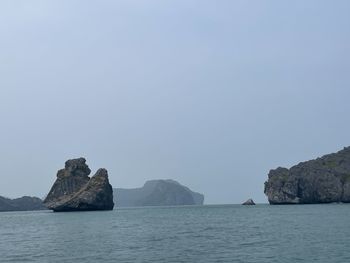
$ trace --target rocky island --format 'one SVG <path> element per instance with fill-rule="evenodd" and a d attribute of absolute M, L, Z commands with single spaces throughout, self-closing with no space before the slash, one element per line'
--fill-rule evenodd
<path fill-rule="evenodd" d="M 24 196 L 20 198 L 12 199 L 7 198 L 0 196 L 0 212 L 11 211 L 26 211 L 39 210 L 43 210 L 47 209 L 43 204 L 42 200 L 40 198 L 36 197 Z"/>
<path fill-rule="evenodd" d="M 108 179 L 108 174 L 106 169 L 99 169 L 94 176 L 90 178 L 89 175 L 91 171 L 87 165 L 85 158 L 79 158 L 66 161 L 65 168 L 58 171 L 56 180 L 44 202 L 47 208 L 56 212 L 73 211 L 112 210 L 114 206 L 113 197 L 113 190 Z"/>
<path fill-rule="evenodd" d="M 191 191 L 190 189 L 173 180 L 150 180 L 145 183 L 143 187 L 139 188 L 131 189 L 124 189 L 120 188 L 114 189 L 114 195 L 116 198 L 115 202 L 117 206 L 121 207 L 144 206 L 163 206 L 186 205 L 202 205 L 204 201 L 204 195 Z"/>
<path fill-rule="evenodd" d="M 300 163 L 288 169 L 280 167 L 269 172 L 268 180 L 265 184 L 265 189 L 264 191 L 268 198 L 269 204 L 307 204 L 326 203 L 339 202 L 350 203 L 350 147 L 347 147 L 337 153 L 329 154 L 319 158 L 305 162 Z"/>

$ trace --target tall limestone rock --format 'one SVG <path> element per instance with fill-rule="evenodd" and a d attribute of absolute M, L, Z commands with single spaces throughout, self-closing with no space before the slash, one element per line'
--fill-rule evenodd
<path fill-rule="evenodd" d="M 71 211 L 82 211 L 105 210 L 112 210 L 114 206 L 113 197 L 113 192 L 112 187 L 109 183 L 107 169 L 99 169 L 94 176 L 90 178 L 89 175 L 92 172 L 86 164 L 86 160 L 83 158 L 79 158 L 66 161 L 65 168 L 58 171 L 56 180 L 44 202 L 45 205 L 50 209 L 56 212 Z"/>

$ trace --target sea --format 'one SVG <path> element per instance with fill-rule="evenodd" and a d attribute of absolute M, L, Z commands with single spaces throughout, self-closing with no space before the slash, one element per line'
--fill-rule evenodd
<path fill-rule="evenodd" d="M 239 262 L 246 263 L 266 262 L 306 262 L 343 263 L 350 262 L 350 204 L 296 205 L 275 206 L 262 204 L 254 206 L 230 205 L 218 205 L 162 207 L 122 208 L 111 211 L 55 213 L 50 211 L 16 212 L 0 212 L 0 262 L 46 262 L 51 263 L 60 262 L 79 262 L 83 263 L 96 262 Z"/>

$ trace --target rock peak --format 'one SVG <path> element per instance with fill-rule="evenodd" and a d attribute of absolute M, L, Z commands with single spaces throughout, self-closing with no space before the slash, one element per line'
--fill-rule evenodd
<path fill-rule="evenodd" d="M 58 171 L 57 176 L 58 177 L 78 176 L 88 177 L 91 172 L 91 171 L 87 164 L 86 163 L 86 159 L 81 157 L 81 158 L 67 160 L 65 163 L 65 168 Z"/>
<path fill-rule="evenodd" d="M 99 176 L 105 177 L 108 178 L 108 172 L 105 168 L 101 168 L 99 169 L 98 169 L 94 176 L 94 177 Z"/>

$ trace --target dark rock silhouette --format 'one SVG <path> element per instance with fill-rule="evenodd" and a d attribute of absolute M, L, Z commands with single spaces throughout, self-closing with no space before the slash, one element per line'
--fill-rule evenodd
<path fill-rule="evenodd" d="M 26 211 L 39 210 L 43 210 L 47 209 L 43 204 L 42 200 L 40 198 L 34 197 L 24 196 L 20 198 L 12 199 L 7 198 L 3 197 L 0 196 L 0 212 L 9 211 Z"/>
<path fill-rule="evenodd" d="M 279 167 L 275 170 L 271 170 L 268 176 L 268 180 L 265 184 L 265 189 L 264 191 L 268 198 L 270 204 L 303 204 L 324 203 L 339 202 L 350 203 L 350 147 L 347 147 L 336 153 L 330 154 L 316 159 L 301 163 L 289 169 Z"/>
<path fill-rule="evenodd" d="M 204 197 L 202 194 L 196 193 L 192 191 L 188 188 L 184 186 L 173 180 L 152 180 L 146 182 L 142 188 L 128 189 L 122 189 L 120 188 L 114 189 L 114 195 L 116 198 L 115 202 L 117 206 L 125 207 L 132 206 L 162 206 L 185 205 L 202 205 L 204 201 Z"/>
<path fill-rule="evenodd" d="M 251 199 L 249 199 L 242 204 L 243 205 L 255 205 L 255 202 Z"/>
<path fill-rule="evenodd" d="M 113 192 L 112 187 L 109 183 L 107 169 L 99 169 L 95 175 L 90 178 L 89 175 L 92 172 L 86 164 L 86 160 L 82 158 L 75 159 L 69 160 L 65 163 L 65 168 L 58 171 L 56 180 L 44 202 L 45 205 L 50 209 L 56 212 L 73 211 L 112 210 L 114 206 L 113 197 Z"/>

